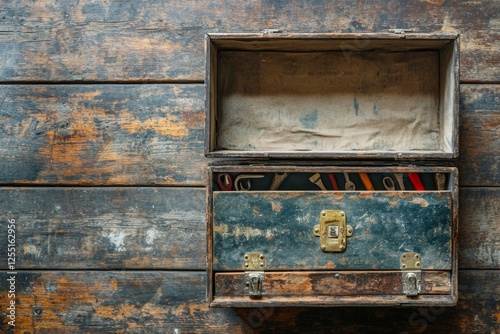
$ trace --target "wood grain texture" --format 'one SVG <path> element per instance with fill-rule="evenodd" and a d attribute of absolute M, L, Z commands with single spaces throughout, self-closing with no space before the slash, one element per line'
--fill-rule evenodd
<path fill-rule="evenodd" d="M 204 189 L 190 188 L 26 188 L 0 188 L 0 212 L 2 212 L 2 227 L 0 231 L 0 240 L 7 240 L 7 219 L 16 219 L 16 269 L 42 268 L 57 269 L 132 269 L 136 268 L 147 269 L 205 269 L 205 255 L 206 244 L 204 223 L 205 195 Z M 0 254 L 0 268 L 7 269 L 7 252 L 3 250 Z"/>
<path fill-rule="evenodd" d="M 146 185 L 186 185 L 203 186 L 205 182 L 205 167 L 208 161 L 203 157 L 204 121 L 203 103 L 205 94 L 202 85 L 173 85 L 0 85 L 0 183 L 11 184 Z M 461 121 L 460 146 L 460 180 L 462 186 L 499 186 L 500 150 L 499 111 L 500 85 L 461 85 L 460 106 Z"/>
<path fill-rule="evenodd" d="M 500 186 L 500 85 L 462 85 L 460 99 L 460 185 L 473 186 Z"/>
<path fill-rule="evenodd" d="M 420 32 L 461 32 L 460 74 L 463 83 L 500 83 L 499 20 L 499 0 L 474 1 L 446 0 L 398 0 L 366 2 L 312 0 L 308 2 L 266 0 L 241 3 L 235 0 L 214 1 L 100 0 L 39 1 L 13 0 L 0 3 L 0 82 L 81 82 L 86 85 L 9 85 L 0 87 L 0 184 L 89 185 L 162 185 L 203 186 L 205 160 L 203 156 L 203 85 L 103 85 L 88 85 L 94 82 L 202 82 L 204 71 L 203 35 L 207 32 L 246 32 L 275 26 L 289 32 L 378 32 L 391 28 L 410 28 Z M 62 193 L 53 196 L 47 189 L 0 189 L 0 209 L 2 222 L 12 213 L 21 212 L 18 260 L 23 268 L 44 268 L 50 270 L 19 272 L 17 282 L 17 333 L 92 332 L 203 333 L 331 332 L 340 328 L 345 333 L 375 332 L 402 333 L 500 333 L 500 270 L 461 270 L 459 280 L 459 304 L 452 308 L 360 308 L 209 309 L 205 301 L 206 272 L 139 271 L 122 269 L 141 268 L 203 269 L 205 265 L 203 190 L 184 188 L 163 193 L 164 189 L 97 189 L 93 196 L 81 196 L 72 189 L 51 189 Z M 500 180 L 499 176 L 498 85 L 461 85 L 461 124 L 460 173 L 461 179 L 460 206 L 460 267 L 467 268 L 499 269 L 498 257 Z M 0 332 L 14 332 L 5 315 L 7 283 L 5 271 L 0 271 Z M 157 227 L 164 242 L 147 249 L 147 231 Z M 151 191 L 143 196 L 130 194 L 135 191 Z M 137 254 L 144 254 L 141 259 L 126 262 Z M 84 269 L 77 271 L 49 271 L 73 268 Z M 117 271 L 90 271 L 90 267 Z M 150 203 L 162 209 L 153 212 Z M 122 250 L 120 231 L 125 234 Z M 495 188 L 466 188 L 471 185 Z M 2 229 L 0 240 L 6 240 Z"/>
<path fill-rule="evenodd" d="M 0 183 L 6 184 L 19 183 L 41 184 L 142 185 L 203 185 L 206 161 L 202 154 L 204 137 L 203 85 L 6 85 L 0 87 Z"/>
<path fill-rule="evenodd" d="M 301 1 L 257 1 L 241 5 L 240 1 L 231 0 L 217 1 L 213 0 L 201 1 L 192 0 L 161 2 L 154 0 L 132 1 L 37 1 L 20 0 L 7 2 L 0 7 L 0 56 L 3 61 L 0 67 L 0 81 L 97 81 L 148 81 L 203 80 L 203 35 L 208 32 L 257 32 L 270 27 L 281 29 L 286 32 L 382 32 L 392 28 L 408 28 L 420 33 L 461 33 L 461 79 L 468 81 L 500 81 L 498 44 L 493 42 L 499 38 L 500 26 L 498 19 L 500 11 L 497 0 L 481 1 L 439 0 L 401 1 L 397 0 L 360 3 L 345 0 L 332 2 L 321 0 L 309 1 L 306 7 Z"/>
<path fill-rule="evenodd" d="M 401 283 L 402 277 L 401 271 L 323 271 L 311 272 L 307 271 L 283 272 L 272 272 L 266 271 L 264 281 L 262 285 L 264 295 L 262 299 L 274 296 L 285 296 L 298 299 L 304 296 L 355 296 L 359 297 L 373 295 L 403 295 L 403 288 Z M 249 296 L 249 290 L 246 286 L 247 279 L 242 271 L 238 273 L 216 273 L 215 278 L 215 296 L 244 297 L 247 303 L 253 301 Z M 422 278 L 423 282 L 420 294 L 424 295 L 431 294 L 435 295 L 451 293 L 450 272 L 440 271 L 422 271 Z"/>
<path fill-rule="evenodd" d="M 459 268 L 482 269 L 500 269 L 500 188 L 466 188 L 461 191 L 460 196 L 459 242 Z"/>
<path fill-rule="evenodd" d="M 205 299 L 205 272 L 170 272 L 166 271 L 144 272 L 93 271 L 77 272 L 66 271 L 56 272 L 47 271 L 43 272 L 18 272 L 17 279 L 16 308 L 16 333 L 33 332 L 37 333 L 58 332 L 88 333 L 98 331 L 102 333 L 142 332 L 155 333 L 205 333 L 209 332 L 230 333 L 268 333 L 273 332 L 302 333 L 310 328 L 317 332 L 331 332 L 332 328 L 341 328 L 344 333 L 376 332 L 381 333 L 491 333 L 500 330 L 500 288 L 497 283 L 500 279 L 499 271 L 460 271 L 459 301 L 457 307 L 447 308 L 288 308 L 254 308 L 234 309 L 208 308 Z M 3 306 L 7 298 L 5 273 L 0 273 L 0 302 Z M 7 333 L 15 332 L 7 324 L 5 313 L 0 313 L 0 331 Z"/>
<path fill-rule="evenodd" d="M 2 220 L 17 219 L 17 267 L 24 269 L 44 268 L 51 269 L 72 269 L 94 268 L 151 269 L 204 269 L 206 265 L 205 259 L 206 241 L 204 189 L 178 188 L 0 188 L 0 210 L 3 214 Z M 463 188 L 460 193 L 459 244 L 459 266 L 463 269 L 500 269 L 500 214 L 499 210 L 500 192 L 499 188 Z M 0 269 L 6 269 L 6 252 L 0 252 Z M 0 240 L 6 240 L 7 227 L 0 229 Z M 153 244 L 147 244 L 153 239 Z"/>

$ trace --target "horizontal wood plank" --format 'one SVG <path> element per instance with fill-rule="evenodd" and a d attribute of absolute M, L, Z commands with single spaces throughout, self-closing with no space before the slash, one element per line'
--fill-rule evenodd
<path fill-rule="evenodd" d="M 205 189 L 199 188 L 13 188 L 0 188 L 0 209 L 2 222 L 12 219 L 16 219 L 17 267 L 21 269 L 104 269 L 108 268 L 139 269 L 205 269 L 206 263 Z M 464 268 L 500 269 L 500 210 L 498 206 L 500 195 L 500 188 L 462 188 L 460 195 L 459 240 L 459 268 Z M 7 252 L 0 252 L 0 269 L 5 269 L 7 264 Z M 6 223 L 0 232 L 0 240 L 7 240 L 8 229 Z"/>
<path fill-rule="evenodd" d="M 205 182 L 205 167 L 208 161 L 203 156 L 204 126 L 204 91 L 202 85 L 1 85 L 0 87 L 0 183 L 6 184 L 151 185 L 178 185 L 203 186 Z M 500 186 L 500 176 L 497 171 L 500 166 L 500 113 L 499 109 L 500 85 L 461 85 L 461 104 L 460 181 L 462 186 Z"/>
<path fill-rule="evenodd" d="M 0 183 L 7 184 L 23 183 L 40 184 L 143 185 L 204 185 L 206 160 L 203 156 L 204 126 L 203 97 L 203 85 L 8 85 L 0 87 Z"/>
<path fill-rule="evenodd" d="M 265 271 L 265 280 L 261 283 L 264 294 L 263 299 L 274 296 L 297 298 L 301 296 L 352 296 L 387 295 L 403 295 L 403 289 L 401 283 L 401 271 L 319 271 L 313 272 L 307 271 L 293 272 L 289 271 L 281 272 L 273 272 Z M 245 287 L 247 279 L 245 272 L 235 272 L 231 273 L 216 273 L 214 281 L 215 285 L 214 296 L 243 297 L 248 301 L 249 289 Z M 422 278 L 423 282 L 420 294 L 425 295 L 446 295 L 451 293 L 451 287 L 450 272 L 442 271 L 422 271 Z"/>
<path fill-rule="evenodd" d="M 500 85 L 461 85 L 460 96 L 460 172 L 460 184 L 468 186 L 500 186 Z"/>
<path fill-rule="evenodd" d="M 420 33 L 461 33 L 461 79 L 468 81 L 500 81 L 499 46 L 493 42 L 500 38 L 500 7 L 497 0 L 482 1 L 440 0 L 401 2 L 397 0 L 372 2 L 361 5 L 347 0 L 328 2 L 320 0 L 310 1 L 306 7 L 301 1 L 262 1 L 248 3 L 242 6 L 240 1 L 230 0 L 218 1 L 212 0 L 200 1 L 192 0 L 160 2 L 154 0 L 134 1 L 42 1 L 35 4 L 26 0 L 5 3 L 0 10 L 0 56 L 3 61 L 0 67 L 0 81 L 110 81 L 203 80 L 204 66 L 203 38 L 206 32 L 258 32 L 265 28 L 279 28 L 286 32 L 384 32 L 392 28 L 408 28 Z"/>
<path fill-rule="evenodd" d="M 7 220 L 15 219 L 16 261 L 16 268 L 81 269 L 99 268 L 104 269 L 138 268 L 145 269 L 205 269 L 205 193 L 203 189 L 195 188 L 0 188 L 0 208 L 2 223 L 0 231 L 0 240 L 8 240 Z M 0 268 L 7 269 L 7 252 L 3 250 L 0 254 Z"/>
<path fill-rule="evenodd" d="M 330 332 L 332 328 L 342 328 L 343 333 L 377 332 L 406 333 L 438 332 L 443 333 L 488 333 L 500 330 L 498 311 L 500 307 L 500 287 L 497 283 L 500 279 L 500 271 L 461 271 L 459 275 L 459 299 L 457 307 L 405 308 L 245 308 L 241 309 L 221 308 L 209 308 L 205 300 L 205 272 L 136 272 L 104 271 L 68 272 L 18 272 L 16 279 L 16 322 L 15 332 L 91 332 L 109 333 L 114 332 L 183 333 L 197 333 L 214 332 L 237 333 L 302 332 L 311 327 L 317 332 Z M 10 300 L 7 293 L 10 287 L 5 273 L 0 273 L 0 304 L 3 310 Z M 8 324 L 9 319 L 3 311 L 0 317 L 0 331 L 7 333 L 15 331 Z"/>

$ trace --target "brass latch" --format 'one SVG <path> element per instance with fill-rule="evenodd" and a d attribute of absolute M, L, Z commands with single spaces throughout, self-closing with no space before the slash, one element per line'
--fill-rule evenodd
<path fill-rule="evenodd" d="M 421 274 L 422 262 L 421 254 L 412 252 L 408 252 L 402 254 L 400 258 L 400 268 L 402 271 L 402 278 L 403 292 L 408 296 L 416 296 L 420 293 L 422 284 Z"/>
<path fill-rule="evenodd" d="M 250 253 L 246 253 L 244 256 L 245 280 L 246 285 L 248 288 L 248 293 L 250 297 L 259 297 L 263 295 L 264 269 L 266 265 L 266 257 L 261 253 L 254 252 Z"/>
<path fill-rule="evenodd" d="M 314 226 L 313 231 L 314 236 L 319 237 L 320 245 L 321 250 L 325 252 L 344 252 L 347 246 L 347 237 L 351 237 L 353 233 L 353 228 L 346 224 L 346 213 L 341 210 L 323 210 L 320 214 L 320 224 Z"/>

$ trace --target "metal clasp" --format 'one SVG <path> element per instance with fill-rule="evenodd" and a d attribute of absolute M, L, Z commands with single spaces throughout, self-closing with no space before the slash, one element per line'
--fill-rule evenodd
<path fill-rule="evenodd" d="M 266 257 L 261 253 L 253 252 L 251 253 L 246 253 L 244 256 L 245 280 L 246 287 L 248 287 L 248 293 L 250 297 L 259 297 L 263 295 L 263 283 L 265 279 L 264 274 L 264 269 L 266 265 Z"/>
<path fill-rule="evenodd" d="M 321 250 L 325 252 L 343 252 L 347 246 L 347 237 L 351 237 L 353 233 L 353 228 L 346 224 L 346 213 L 341 210 L 322 210 L 320 214 L 320 224 L 314 226 L 313 231 L 314 236 L 319 237 L 320 245 Z"/>
<path fill-rule="evenodd" d="M 257 296 L 258 297 L 263 295 L 262 285 L 264 280 L 264 273 L 262 272 L 255 272 L 251 273 L 246 273 L 246 284 L 248 287 L 249 291 L 249 295 L 253 297 Z"/>
<path fill-rule="evenodd" d="M 407 253 L 403 253 L 400 258 L 400 268 L 402 271 L 402 280 L 403 292 L 408 296 L 417 296 L 421 292 L 422 282 L 421 274 L 422 260 L 420 253 L 409 252 Z"/>

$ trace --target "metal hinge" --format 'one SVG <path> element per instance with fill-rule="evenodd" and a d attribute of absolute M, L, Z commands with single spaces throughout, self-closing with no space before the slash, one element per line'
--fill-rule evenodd
<path fill-rule="evenodd" d="M 408 296 L 417 296 L 421 292 L 422 282 L 421 274 L 422 262 L 421 254 L 412 252 L 408 252 L 402 254 L 400 258 L 400 268 L 402 271 L 402 280 L 403 292 Z"/>
<path fill-rule="evenodd" d="M 276 34 L 284 32 L 280 29 L 265 28 L 267 29 L 263 29 L 262 32 L 264 34 Z"/>
<path fill-rule="evenodd" d="M 412 32 L 412 30 L 410 29 L 403 29 L 398 28 L 394 29 L 389 29 L 388 31 L 397 35 L 401 35 L 401 38 L 404 38 L 406 33 Z"/>
<path fill-rule="evenodd" d="M 251 252 L 244 255 L 245 281 L 246 286 L 248 290 L 248 295 L 251 297 L 259 297 L 263 295 L 263 283 L 265 279 L 264 274 L 264 269 L 266 265 L 266 258 L 264 254 L 256 252 Z"/>

